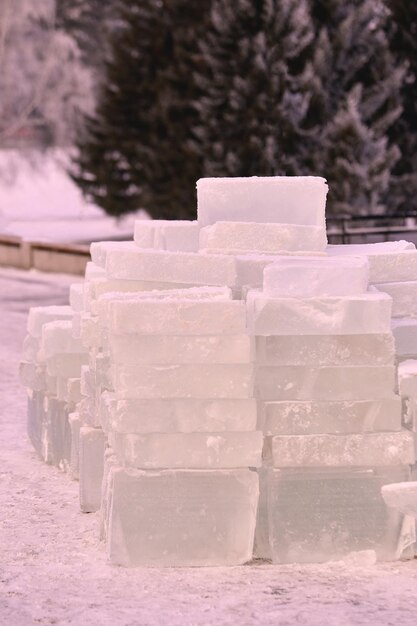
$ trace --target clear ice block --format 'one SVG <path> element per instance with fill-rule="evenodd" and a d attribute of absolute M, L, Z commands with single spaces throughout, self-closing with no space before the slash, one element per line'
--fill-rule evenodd
<path fill-rule="evenodd" d="M 325 226 L 325 209 L 328 187 L 324 178 L 307 176 L 308 177 L 286 176 L 257 177 L 203 178 L 197 181 L 197 191 L 198 221 L 201 226 L 206 226 L 219 221 L 255 221 L 259 223 L 276 223 Z"/>
<path fill-rule="evenodd" d="M 383 334 L 337 335 L 302 335 L 264 336 L 256 337 L 256 361 L 258 365 L 287 365 L 342 366 L 393 365 L 395 354 L 393 337 L 391 333 Z"/>
<path fill-rule="evenodd" d="M 176 365 L 132 366 L 116 365 L 112 368 L 113 382 L 113 388 L 119 398 L 141 398 L 145 399 L 160 398 L 230 398 L 241 399 L 253 397 L 253 365 L 235 364 L 233 365 Z"/>
<path fill-rule="evenodd" d="M 100 414 L 105 416 L 107 428 L 120 433 L 179 432 L 205 432 L 250 431 L 256 429 L 257 412 L 256 399 L 223 399 L 219 400 L 209 399 L 176 398 L 145 400 L 117 400 L 115 394 L 106 392 L 101 397 L 101 405 Z"/>
<path fill-rule="evenodd" d="M 393 396 L 395 385 L 395 368 L 390 366 L 340 366 L 332 367 L 278 366 L 262 366 L 255 369 L 255 396 L 264 401 L 283 400 L 349 401 L 358 400 L 366 400 L 370 398 L 388 398 Z"/>
<path fill-rule="evenodd" d="M 245 304 L 240 301 L 210 301 L 142 299 L 138 300 L 120 300 L 111 301 L 109 305 L 109 315 L 110 319 L 109 332 L 121 334 L 152 334 L 163 335 L 242 334 L 246 332 L 246 311 Z"/>
<path fill-rule="evenodd" d="M 414 440 L 412 433 L 406 431 L 394 432 L 336 435 L 325 434 L 317 435 L 283 436 L 274 436 L 266 440 L 266 454 L 273 466 L 278 468 L 317 467 L 334 467 L 385 466 L 412 465 L 415 461 Z"/>
<path fill-rule="evenodd" d="M 319 335 L 382 334 L 390 332 L 392 299 L 386 294 L 372 291 L 357 296 L 304 298 L 271 298 L 258 291 L 250 290 L 247 297 L 248 315 L 248 324 L 252 333 L 256 335 Z"/>
<path fill-rule="evenodd" d="M 383 484 L 407 480 L 409 469 L 401 466 L 387 467 L 376 467 L 362 468 L 336 468 L 321 469 L 304 468 L 289 470 L 268 469 L 268 511 L 270 544 L 273 563 L 316 563 L 339 560 L 353 552 L 365 550 L 374 550 L 379 560 L 397 560 L 408 545 L 410 534 L 410 525 L 404 517 L 395 511 L 386 507 L 380 493 Z"/>
<path fill-rule="evenodd" d="M 273 297 L 285 297 L 310 298 L 324 296 L 353 296 L 365 293 L 368 287 L 369 271 L 367 258 L 357 257 L 318 257 L 312 256 L 300 257 L 284 256 L 276 259 L 276 261 L 265 268 L 263 285 L 265 295 Z"/>
<path fill-rule="evenodd" d="M 253 362 L 255 358 L 254 341 L 247 333 L 231 335 L 195 335 L 191 336 L 177 335 L 126 335 L 108 334 L 108 344 L 110 356 L 113 363 L 122 363 L 127 365 L 140 364 L 202 364 L 206 363 L 233 364 Z"/>
<path fill-rule="evenodd" d="M 373 400 L 328 402 L 296 401 L 265 402 L 260 411 L 263 430 L 265 435 L 289 435 L 328 434 L 343 434 L 369 432 L 400 431 L 401 427 L 402 406 L 400 397 L 396 397 Z"/>
<path fill-rule="evenodd" d="M 395 352 L 398 357 L 413 356 L 417 356 L 417 319 L 413 319 L 392 319 L 392 331 L 395 343 Z"/>
<path fill-rule="evenodd" d="M 263 437 L 260 431 L 253 432 L 189 433 L 160 433 L 132 434 L 110 433 L 109 442 L 122 465 L 143 469 L 222 469 L 252 467 L 259 467 L 261 463 Z"/>
<path fill-rule="evenodd" d="M 111 502 L 107 546 L 111 563 L 127 566 L 222 566 L 243 564 L 252 558 L 253 543 L 258 497 L 258 478 L 255 472 L 248 470 L 174 470 L 148 471 L 114 468 L 110 472 Z"/>

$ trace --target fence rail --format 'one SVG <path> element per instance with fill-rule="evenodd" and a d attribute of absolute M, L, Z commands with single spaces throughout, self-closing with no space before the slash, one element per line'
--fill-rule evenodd
<path fill-rule="evenodd" d="M 31 242 L 23 240 L 19 237 L 0 235 L 0 266 L 10 266 L 23 269 L 36 269 L 46 272 L 65 273 L 79 275 L 84 275 L 85 267 L 90 258 L 89 246 L 78 245 L 74 244 L 59 244 L 44 242 Z"/>

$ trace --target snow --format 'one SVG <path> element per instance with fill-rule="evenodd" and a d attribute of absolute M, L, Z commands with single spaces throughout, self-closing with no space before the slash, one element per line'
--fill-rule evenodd
<path fill-rule="evenodd" d="M 107 216 L 101 209 L 86 201 L 78 188 L 66 171 L 70 162 L 69 154 L 62 150 L 55 149 L 45 153 L 34 153 L 30 155 L 23 155 L 16 150 L 0 150 L 0 233 L 17 236 L 34 241 L 52 241 L 58 243 L 75 242 L 79 243 L 109 239 L 128 239 L 133 237 L 134 224 L 136 219 L 147 219 L 144 210 L 118 219 Z"/>
<path fill-rule="evenodd" d="M 21 626 L 36 624 L 123 626 L 168 624 L 172 626 L 247 625 L 260 624 L 268 626 L 319 626 L 388 625 L 415 626 L 417 606 L 417 561 L 372 564 L 372 558 L 366 553 L 323 566 L 273 566 L 260 561 L 248 566 L 225 568 L 125 569 L 108 565 L 103 547 L 98 540 L 99 514 L 81 514 L 78 505 L 78 484 L 57 469 L 46 465 L 37 458 L 25 435 L 25 394 L 17 379 L 17 370 L 29 307 L 67 303 L 68 286 L 75 278 L 12 270 L 0 270 L 0 307 L 2 318 L 0 329 L 0 426 L 1 430 L 0 531 L 0 564 L 1 580 L 0 623 Z"/>

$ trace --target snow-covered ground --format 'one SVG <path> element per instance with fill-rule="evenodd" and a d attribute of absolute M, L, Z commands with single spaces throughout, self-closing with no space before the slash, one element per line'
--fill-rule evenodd
<path fill-rule="evenodd" d="M 55 468 L 44 465 L 32 451 L 25 434 L 25 394 L 17 379 L 17 369 L 29 306 L 67 303 L 67 288 L 74 278 L 1 269 L 0 274 L 0 616 L 0 626 L 64 625 L 133 626 L 207 626 L 211 625 L 332 626 L 374 625 L 413 626 L 417 625 L 417 561 L 357 566 L 344 562 L 320 566 L 273 566 L 263 563 L 231 568 L 136 569 L 128 570 L 108 565 L 103 547 L 97 540 L 97 514 L 80 514 L 77 499 L 77 484 Z"/>
<path fill-rule="evenodd" d="M 86 202 L 78 188 L 68 175 L 69 155 L 60 149 L 42 153 L 23 154 L 16 150 L 0 150 L 0 233 L 19 236 L 33 241 L 74 242 L 81 243 L 95 240 L 132 238 L 134 220 L 146 218 L 146 212 L 140 211 L 136 214 L 117 219 L 106 216 L 102 210 L 92 204 Z"/>

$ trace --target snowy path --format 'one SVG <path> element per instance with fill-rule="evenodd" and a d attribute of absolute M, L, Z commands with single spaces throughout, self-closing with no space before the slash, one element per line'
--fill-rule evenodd
<path fill-rule="evenodd" d="M 56 469 L 45 465 L 36 458 L 25 436 L 25 395 L 17 380 L 17 364 L 24 334 L 28 306 L 66 302 L 69 279 L 0 269 L 0 593 L 0 626 L 23 626 L 57 624 L 112 626 L 150 626 L 162 624 L 168 626 L 251 625 L 354 626 L 364 624 L 402 626 L 417 626 L 417 561 L 355 568 L 340 563 L 319 567 L 257 565 L 231 568 L 187 569 L 147 569 L 125 570 L 108 565 L 103 548 L 97 541 L 97 516 L 80 514 L 77 503 L 77 485 Z"/>

